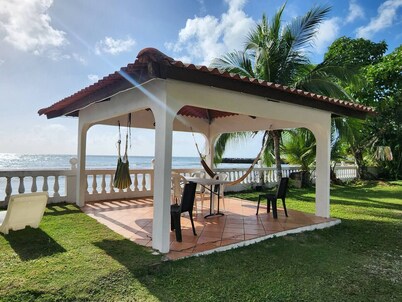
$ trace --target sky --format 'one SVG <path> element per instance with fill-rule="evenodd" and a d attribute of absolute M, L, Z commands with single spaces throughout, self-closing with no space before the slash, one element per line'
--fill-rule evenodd
<path fill-rule="evenodd" d="M 0 153 L 41 154 L 77 154 L 78 119 L 65 117 L 52 119 L 37 115 L 37 111 L 70 95 L 134 61 L 139 51 L 146 47 L 154 47 L 174 58 L 189 63 L 208 65 L 211 60 L 229 51 L 242 48 L 245 36 L 261 18 L 264 12 L 270 18 L 286 0 L 117 0 L 113 1 L 99 0 L 0 0 Z M 402 44 L 402 0 L 339 0 L 313 1 L 287 0 L 283 21 L 287 22 L 293 18 L 302 15 L 314 5 L 330 5 L 333 9 L 318 31 L 314 46 L 309 51 L 312 62 L 320 62 L 329 45 L 336 39 L 342 36 L 354 38 L 362 37 L 377 42 L 385 40 L 388 45 L 388 53 Z M 95 126 L 88 132 L 87 154 L 98 155 L 116 155 L 117 127 Z M 154 155 L 154 133 L 150 130 L 133 129 L 131 155 Z M 190 134 L 174 133 L 173 156 L 197 156 L 193 140 Z M 254 142 L 232 145 L 225 157 L 254 157 L 259 149 L 258 137 Z M 197 137 L 198 143 L 202 143 L 201 137 Z"/>

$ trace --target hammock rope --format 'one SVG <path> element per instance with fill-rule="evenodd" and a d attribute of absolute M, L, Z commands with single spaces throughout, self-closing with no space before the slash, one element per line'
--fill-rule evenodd
<path fill-rule="evenodd" d="M 118 153 L 118 157 L 117 166 L 114 178 L 114 182 L 113 184 L 115 188 L 121 189 L 125 189 L 131 186 L 132 183 L 129 168 L 128 154 L 129 134 L 131 135 L 131 112 L 128 116 L 127 131 L 126 135 L 125 148 L 125 152 L 122 158 L 121 155 L 121 136 L 120 121 L 118 121 L 119 135 L 119 139 L 117 143 Z M 131 139 L 130 141 L 130 148 L 131 146 Z"/>
<path fill-rule="evenodd" d="M 254 167 L 258 162 L 265 149 L 266 143 L 265 144 L 266 140 L 267 133 L 264 133 L 262 146 L 260 151 L 257 156 L 254 160 L 251 165 L 241 177 L 231 182 L 225 184 L 225 185 L 230 186 L 236 185 L 240 183 L 245 179 L 247 178 L 254 168 Z M 195 144 L 197 150 L 200 157 L 200 161 L 206 173 L 212 178 L 213 178 L 217 175 L 208 165 L 205 160 L 205 156 L 203 156 L 199 149 L 199 147 L 195 139 L 194 133 L 191 127 L 192 134 Z"/>
<path fill-rule="evenodd" d="M 217 175 L 216 174 L 208 165 L 205 160 L 205 156 L 203 156 L 199 149 L 199 147 L 195 138 L 194 133 L 192 127 L 190 127 L 192 132 L 193 139 L 198 153 L 200 157 L 200 161 L 206 173 L 212 178 L 213 178 Z"/>

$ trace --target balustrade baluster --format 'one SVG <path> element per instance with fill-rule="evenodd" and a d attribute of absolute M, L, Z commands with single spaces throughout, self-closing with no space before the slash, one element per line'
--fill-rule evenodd
<path fill-rule="evenodd" d="M 88 181 L 88 174 L 86 177 L 85 186 L 85 190 L 87 194 L 89 193 L 88 190 L 89 186 Z"/>
<path fill-rule="evenodd" d="M 31 192 L 37 192 L 37 176 L 32 176 L 32 181 Z"/>
<path fill-rule="evenodd" d="M 110 174 L 110 181 L 109 185 L 110 189 L 109 193 L 113 193 L 115 192 L 114 187 L 113 179 L 114 175 L 115 174 Z"/>
<path fill-rule="evenodd" d="M 53 197 L 56 199 L 58 199 L 60 197 L 59 190 L 60 189 L 59 182 L 59 177 L 57 174 L 55 177 L 53 189 L 54 189 L 54 193 Z"/>
<path fill-rule="evenodd" d="M 146 175 L 144 172 L 142 175 L 143 179 L 142 177 L 142 191 L 147 191 L 146 186 Z"/>
<path fill-rule="evenodd" d="M 136 172 L 134 175 L 134 190 L 135 192 L 139 191 L 138 184 L 138 176 Z"/>
<path fill-rule="evenodd" d="M 19 185 L 18 192 L 21 194 L 25 192 L 24 179 L 24 178 L 25 177 L 21 176 L 19 178 Z"/>
<path fill-rule="evenodd" d="M 98 194 L 97 187 L 97 183 L 96 174 L 93 174 L 92 177 L 93 177 L 92 182 L 92 194 Z"/>
<path fill-rule="evenodd" d="M 48 176 L 44 176 L 43 183 L 42 191 L 44 192 L 48 192 Z"/>
<path fill-rule="evenodd" d="M 5 192 L 6 194 L 5 200 L 7 204 L 8 203 L 11 195 L 12 193 L 11 179 L 13 178 L 10 177 L 6 177 L 7 181 Z"/>
<path fill-rule="evenodd" d="M 106 194 L 106 187 L 105 174 L 102 174 L 101 185 L 101 192 L 102 194 Z"/>

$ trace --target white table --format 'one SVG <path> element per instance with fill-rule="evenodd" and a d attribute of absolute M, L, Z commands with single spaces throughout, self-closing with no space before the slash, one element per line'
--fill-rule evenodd
<path fill-rule="evenodd" d="M 224 180 L 205 178 L 191 177 L 186 177 L 187 181 L 196 183 L 206 188 L 210 191 L 210 213 L 207 215 L 203 217 L 206 218 L 218 215 L 223 217 L 224 213 L 220 212 L 219 208 L 220 200 L 220 191 L 221 185 L 227 184 L 231 182 L 230 181 Z M 213 213 L 213 194 L 217 195 L 218 199 L 217 212 Z M 216 191 L 212 188 L 217 185 L 217 191 Z"/>

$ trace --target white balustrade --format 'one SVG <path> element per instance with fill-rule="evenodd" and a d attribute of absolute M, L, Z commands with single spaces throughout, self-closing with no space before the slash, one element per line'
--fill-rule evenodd
<path fill-rule="evenodd" d="M 62 201 L 66 201 L 66 181 L 67 177 L 75 175 L 75 172 L 70 170 L 2 170 L 0 173 L 0 206 L 6 206 L 12 194 L 20 194 L 24 193 L 37 192 L 39 187 L 41 191 L 49 192 L 49 203 L 54 203 Z"/>
<path fill-rule="evenodd" d="M 132 182 L 132 185 L 128 188 L 122 190 L 115 188 L 113 184 L 114 174 L 114 170 L 106 169 L 100 169 L 92 170 L 86 170 L 87 179 L 91 186 L 87 188 L 86 201 L 110 200 L 127 198 L 148 197 L 153 195 L 153 186 L 151 182 L 153 179 L 153 170 L 149 169 L 140 169 L 130 170 L 130 174 Z"/>
<path fill-rule="evenodd" d="M 75 203 L 76 185 L 76 176 L 77 170 L 72 163 L 72 170 L 4 170 L 0 171 L 0 206 L 6 206 L 12 194 L 30 192 L 45 191 L 49 192 L 49 203 L 64 202 Z M 129 188 L 122 190 L 114 188 L 113 183 L 114 175 L 115 171 L 111 169 L 86 170 L 87 179 L 86 198 L 87 201 L 107 200 L 130 198 L 148 197 L 153 195 L 153 179 L 154 181 L 153 169 L 140 169 L 130 170 L 130 175 L 132 180 L 132 184 Z M 256 168 L 239 184 L 232 186 L 225 186 L 225 191 L 237 191 L 251 188 L 259 184 L 261 179 L 268 186 L 273 185 L 277 183 L 276 174 L 276 169 L 272 167 L 270 168 Z M 335 166 L 335 171 L 338 178 L 344 181 L 348 181 L 356 178 L 356 166 L 352 165 L 348 166 Z M 228 176 L 227 180 L 234 181 L 246 174 L 247 168 L 217 168 L 215 172 L 222 173 L 226 173 Z M 198 172 L 204 172 L 200 169 L 173 169 L 171 170 L 186 177 Z M 282 168 L 282 172 L 284 176 L 289 176 L 291 173 L 300 171 L 300 167 L 296 166 L 287 166 Z M 314 179 L 314 170 L 311 177 Z"/>

